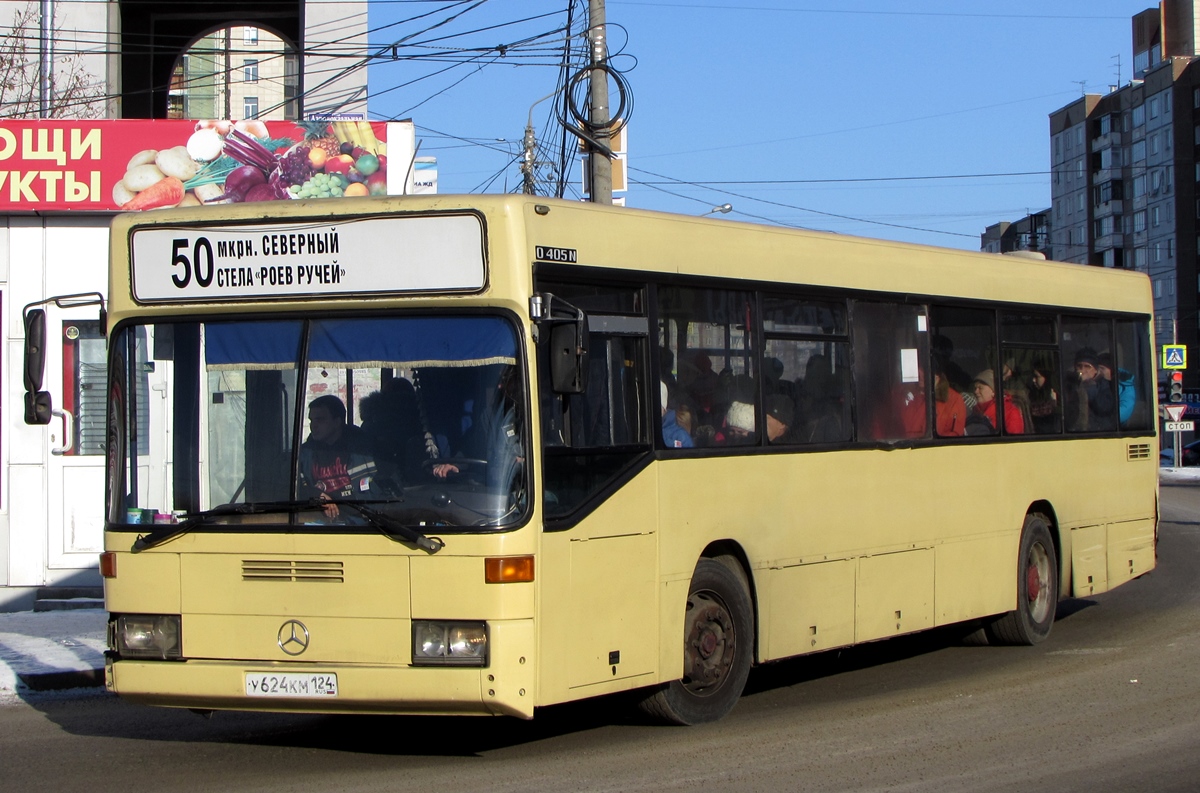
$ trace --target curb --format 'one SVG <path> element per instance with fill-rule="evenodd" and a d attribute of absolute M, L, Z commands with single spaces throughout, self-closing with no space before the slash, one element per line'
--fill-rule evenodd
<path fill-rule="evenodd" d="M 54 691 L 81 688 L 101 687 L 105 686 L 105 674 L 104 669 L 88 669 L 25 674 L 17 673 L 18 680 L 27 688 L 34 691 Z"/>

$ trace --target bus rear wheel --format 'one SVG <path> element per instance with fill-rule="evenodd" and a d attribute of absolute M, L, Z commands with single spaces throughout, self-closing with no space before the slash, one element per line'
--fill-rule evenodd
<path fill-rule="evenodd" d="M 1039 514 L 1029 514 L 1026 518 L 1022 534 L 1017 571 L 1017 608 L 984 628 L 991 644 L 1030 645 L 1039 643 L 1049 635 L 1055 616 L 1058 598 L 1058 561 L 1047 518 Z"/>
<path fill-rule="evenodd" d="M 733 571 L 732 565 L 713 559 L 701 559 L 695 570 L 688 594 L 684 626 L 684 664 L 683 677 L 657 690 L 641 702 L 641 709 L 650 715 L 667 722 L 682 725 L 691 725 L 718 720 L 723 717 L 734 707 L 744 688 L 752 661 L 753 613 L 750 596 L 742 577 Z"/>

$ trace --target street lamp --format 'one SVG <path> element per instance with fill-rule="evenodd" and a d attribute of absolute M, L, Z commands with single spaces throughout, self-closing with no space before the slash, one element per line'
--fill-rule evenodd
<path fill-rule="evenodd" d="M 701 217 L 702 217 L 716 213 L 727 214 L 734 209 L 730 203 L 725 203 L 719 206 L 715 206 L 707 212 L 702 214 Z"/>

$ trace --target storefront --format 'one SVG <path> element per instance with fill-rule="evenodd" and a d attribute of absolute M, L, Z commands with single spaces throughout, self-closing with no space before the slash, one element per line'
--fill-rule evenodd
<path fill-rule="evenodd" d="M 0 129 L 0 316 L 4 337 L 0 372 L 5 384 L 0 403 L 0 611 L 31 609 L 40 588 L 100 587 L 96 556 L 102 548 L 106 346 L 97 308 L 47 306 L 47 343 L 44 388 L 53 395 L 55 413 L 49 426 L 24 424 L 23 307 L 60 295 L 107 291 L 109 222 L 114 213 L 225 201 L 436 192 L 436 184 L 414 186 L 412 122 L 373 123 L 328 119 L 328 124 L 283 122 L 145 121 L 139 120 L 6 122 Z"/>

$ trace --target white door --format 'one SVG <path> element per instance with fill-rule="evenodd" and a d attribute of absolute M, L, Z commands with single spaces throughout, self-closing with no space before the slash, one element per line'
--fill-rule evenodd
<path fill-rule="evenodd" d="M 56 584 L 78 579 L 76 571 L 96 568 L 103 545 L 104 467 L 106 404 L 106 348 L 97 305 L 66 309 L 47 304 L 45 388 L 51 393 L 56 414 L 45 431 L 46 533 L 46 584 Z M 107 270 L 108 225 L 94 218 L 46 219 L 43 235 L 46 297 L 104 289 Z"/>
<path fill-rule="evenodd" d="M 55 415 L 48 429 L 48 566 L 51 579 L 57 578 L 54 571 L 94 567 L 103 544 L 104 470 L 106 391 L 105 343 L 95 307 L 82 316 L 80 311 L 49 310 L 47 327 L 47 371 L 45 381 L 54 399 Z"/>

